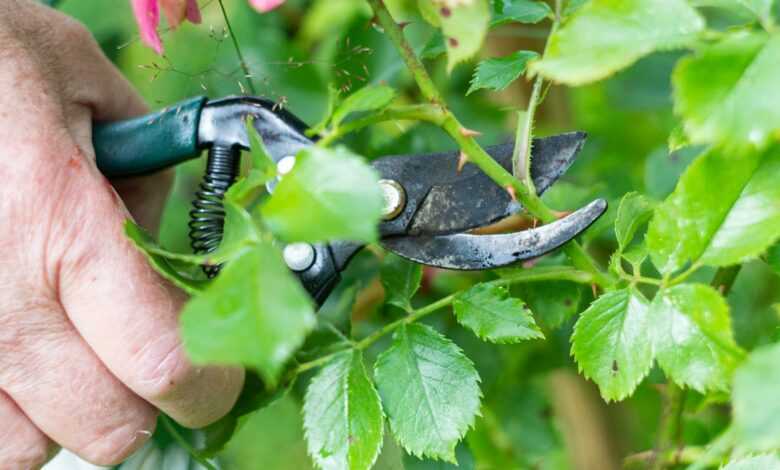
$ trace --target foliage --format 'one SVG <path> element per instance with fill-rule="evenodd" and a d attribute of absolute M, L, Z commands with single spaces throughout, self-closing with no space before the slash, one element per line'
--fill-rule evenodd
<path fill-rule="evenodd" d="M 272 194 L 263 192 L 265 183 L 278 177 L 259 138 L 253 134 L 251 166 L 226 197 L 225 239 L 217 252 L 203 256 L 183 255 L 186 205 L 200 169 L 195 164 L 180 170 L 159 243 L 132 223 L 126 231 L 160 273 L 193 296 L 181 317 L 187 350 L 196 361 L 243 364 L 253 371 L 237 410 L 209 430 L 181 433 L 178 443 L 231 468 L 255 468 L 258 461 L 319 468 L 475 468 L 583 468 L 582 436 L 570 429 L 585 429 L 603 468 L 618 468 L 613 455 L 654 468 L 777 468 L 780 448 L 778 373 L 780 265 L 780 123 L 777 102 L 778 5 L 770 1 L 602 0 L 579 1 L 481 0 L 399 0 L 291 1 L 270 15 L 252 15 L 243 1 L 225 2 L 251 76 L 245 76 L 224 34 L 184 26 L 166 41 L 167 56 L 158 59 L 137 45 L 117 49 L 116 27 L 79 0 L 68 0 L 63 7 L 88 22 L 108 51 L 150 100 L 167 104 L 205 89 L 213 96 L 243 91 L 248 82 L 315 125 L 318 143 L 298 154 L 293 171 L 281 177 Z M 377 156 L 442 150 L 458 145 L 464 158 L 518 198 L 528 216 L 515 227 L 548 222 L 598 196 L 609 198 L 612 210 L 577 242 L 528 264 L 485 273 L 456 273 L 425 269 L 371 244 L 344 273 L 344 280 L 318 314 L 279 254 L 286 243 L 345 240 L 375 243 L 382 198 L 368 160 Z M 571 173 L 540 199 L 528 180 L 492 166 L 481 145 L 517 136 L 518 149 L 530 150 L 532 136 L 578 128 L 590 132 L 590 140 Z M 584 378 L 594 383 L 604 401 L 621 401 L 601 423 L 601 405 L 582 392 Z M 220 9 L 203 5 L 204 23 L 222 24 Z M 224 266 L 212 282 L 198 270 L 201 264 Z M 517 151 L 517 168 L 526 168 L 532 152 Z M 522 109 L 516 130 L 504 127 Z M 125 37 L 133 26 L 119 24 Z"/>

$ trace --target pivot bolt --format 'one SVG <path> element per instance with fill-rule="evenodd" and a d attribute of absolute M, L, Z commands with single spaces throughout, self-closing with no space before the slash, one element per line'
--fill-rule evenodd
<path fill-rule="evenodd" d="M 283 251 L 283 257 L 288 267 L 292 270 L 296 272 L 304 271 L 311 267 L 314 263 L 316 258 L 315 250 L 311 244 L 303 242 L 287 244 Z"/>
<path fill-rule="evenodd" d="M 404 210 L 406 203 L 406 196 L 404 188 L 395 180 L 385 179 L 381 179 L 379 182 L 383 197 L 383 208 L 382 215 L 384 220 L 391 220 L 395 218 Z"/>
<path fill-rule="evenodd" d="M 295 156 L 289 155 L 284 157 L 277 162 L 277 172 L 279 176 L 283 176 L 289 173 L 293 168 L 296 162 Z"/>

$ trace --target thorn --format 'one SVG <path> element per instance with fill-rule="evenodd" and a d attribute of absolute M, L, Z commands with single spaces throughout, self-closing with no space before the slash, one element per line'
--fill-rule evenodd
<path fill-rule="evenodd" d="M 594 298 L 598 297 L 598 293 L 597 291 L 598 287 L 597 284 L 593 283 L 591 285 L 592 293 L 594 297 Z"/>
<path fill-rule="evenodd" d="M 482 134 L 481 132 L 471 129 L 463 127 L 461 127 L 460 130 L 461 135 L 468 138 L 473 137 L 481 136 Z"/>
<path fill-rule="evenodd" d="M 412 22 L 406 21 L 402 21 L 397 23 L 398 27 L 402 30 L 403 30 Z"/>
<path fill-rule="evenodd" d="M 508 185 L 504 187 L 504 188 L 510 196 L 512 200 L 516 202 L 517 201 L 517 197 L 516 192 L 513 186 L 509 185 Z"/>
<path fill-rule="evenodd" d="M 460 174 L 463 168 L 469 161 L 468 157 L 462 150 L 459 155 L 459 156 L 457 164 L 457 168 L 456 170 L 458 174 Z"/>

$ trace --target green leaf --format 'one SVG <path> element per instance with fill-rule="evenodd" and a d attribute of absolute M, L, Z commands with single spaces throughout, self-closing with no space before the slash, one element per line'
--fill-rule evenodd
<path fill-rule="evenodd" d="M 437 460 L 425 459 L 419 459 L 404 453 L 403 458 L 403 470 L 475 470 L 475 466 L 474 457 L 469 450 L 465 443 L 461 443 L 456 447 L 456 451 L 457 464 Z"/>
<path fill-rule="evenodd" d="M 177 253 L 169 251 L 159 246 L 152 237 L 128 220 L 126 224 L 126 234 L 143 250 L 149 254 L 164 258 L 168 260 L 193 265 L 218 265 L 235 258 L 251 246 L 257 243 L 260 239 L 260 231 L 248 212 L 242 207 L 234 202 L 237 194 L 241 194 L 248 187 L 231 187 L 223 201 L 225 216 L 222 239 L 217 249 L 213 252 L 200 255 Z"/>
<path fill-rule="evenodd" d="M 780 72 L 780 63 L 774 59 L 780 54 L 780 37 L 769 37 L 762 33 L 738 32 L 710 46 L 702 48 L 694 55 L 680 60 L 673 75 L 675 110 L 683 119 L 687 133 L 692 143 L 723 143 L 729 148 L 738 148 L 750 144 L 761 149 L 770 141 L 777 141 L 780 131 L 780 101 L 776 93 L 776 79 Z"/>
<path fill-rule="evenodd" d="M 544 335 L 535 323 L 531 312 L 520 299 L 509 297 L 509 293 L 506 287 L 493 283 L 483 283 L 457 295 L 453 303 L 454 311 L 459 323 L 473 331 L 480 339 L 496 343 L 515 343 L 530 339 L 543 339 Z"/>
<path fill-rule="evenodd" d="M 721 470 L 780 470 L 780 459 L 775 455 L 758 455 L 760 456 L 755 456 L 743 458 L 729 462 L 729 463 L 721 468 Z"/>
<path fill-rule="evenodd" d="M 491 22 L 491 26 L 496 26 L 511 22 L 534 24 L 539 22 L 553 15 L 552 10 L 548 4 L 542 1 L 524 0 L 504 0 L 500 2 L 495 2 L 495 16 Z"/>
<path fill-rule="evenodd" d="M 632 64 L 642 57 L 655 51 L 684 47 L 692 42 L 705 25 L 700 15 L 683 0 L 592 0 L 577 10 L 565 24 L 550 37 L 546 54 L 543 59 L 530 65 L 532 71 L 554 81 L 572 85 L 580 85 L 603 79 Z"/>
<path fill-rule="evenodd" d="M 754 350 L 743 364 L 737 370 L 734 377 L 733 394 L 733 404 L 734 424 L 740 444 L 754 451 L 770 450 L 780 448 L 780 399 L 780 367 L 780 344 L 774 344 Z"/>
<path fill-rule="evenodd" d="M 715 390 L 725 390 L 737 361 L 742 354 L 733 337 L 728 305 L 723 297 L 711 287 L 701 284 L 681 284 L 658 292 L 650 307 L 648 315 L 656 358 L 664 372 L 676 383 L 681 386 L 688 386 L 700 392 Z"/>
<path fill-rule="evenodd" d="M 387 253 L 380 268 L 381 281 L 385 291 L 386 303 L 394 305 L 407 311 L 411 311 L 412 307 L 410 301 L 419 288 L 422 280 L 422 266 L 416 263 L 412 262 L 392 253 Z"/>
<path fill-rule="evenodd" d="M 780 243 L 776 243 L 772 247 L 771 246 L 767 252 L 766 260 L 769 265 L 775 272 L 775 273 L 780 274 Z"/>
<path fill-rule="evenodd" d="M 559 328 L 563 323 L 575 315 L 578 311 L 582 295 L 582 287 L 576 283 L 565 281 L 546 281 L 517 284 L 510 289 L 511 294 L 523 299 L 540 324 L 549 329 Z"/>
<path fill-rule="evenodd" d="M 490 13 L 487 0 L 472 0 L 465 2 L 454 0 L 419 0 L 420 11 L 424 18 L 433 25 L 440 28 L 444 36 L 448 54 L 448 71 L 452 70 L 454 66 L 474 56 L 480 49 L 488 29 L 490 18 Z"/>
<path fill-rule="evenodd" d="M 377 111 L 383 109 L 391 103 L 396 95 L 395 91 L 390 87 L 385 85 L 368 85 L 353 93 L 343 100 L 341 104 L 337 106 L 332 116 L 331 123 L 331 127 L 337 127 L 352 113 L 372 111 Z"/>
<path fill-rule="evenodd" d="M 395 437 L 407 452 L 419 457 L 425 456 L 455 462 L 455 446 L 474 422 L 479 410 L 480 402 L 479 377 L 472 363 L 455 344 L 428 326 L 417 324 L 411 324 L 400 327 L 394 335 L 391 347 L 379 355 L 375 364 L 375 376 L 386 414 Z"/>
<path fill-rule="evenodd" d="M 361 159 L 344 148 L 329 149 L 310 147 L 301 151 L 291 172 L 282 177 L 273 194 L 260 209 L 264 221 L 274 234 L 288 242 L 300 241 L 313 242 L 344 240 L 371 242 L 377 239 L 377 226 L 381 217 L 383 202 L 376 172 Z"/>
<path fill-rule="evenodd" d="M 735 264 L 757 257 L 780 237 L 780 172 L 780 146 L 762 154 L 748 153 L 737 159 L 721 150 L 714 149 L 697 158 L 686 170 L 673 194 L 657 208 L 646 237 L 653 261 L 662 273 L 671 273 L 683 267 L 689 262 L 697 262 L 713 266 L 723 266 Z"/>
<path fill-rule="evenodd" d="M 284 366 L 314 326 L 315 322 L 313 307 L 307 293 L 286 266 L 278 249 L 264 240 L 228 264 L 205 292 L 191 300 L 185 307 L 180 319 L 185 347 L 193 361 L 199 363 L 241 364 L 256 368 L 266 382 L 274 387 Z"/>
<path fill-rule="evenodd" d="M 276 165 L 268 152 L 263 142 L 261 137 L 255 127 L 255 122 L 254 118 L 250 117 L 247 122 L 246 127 L 250 145 L 250 154 L 252 166 L 252 170 L 256 171 L 263 175 L 270 180 L 272 178 L 276 176 Z"/>
<path fill-rule="evenodd" d="M 575 358 L 581 372 L 597 384 L 604 399 L 618 401 L 630 396 L 653 365 L 653 352 L 652 339 L 648 333 L 652 326 L 649 322 L 648 312 L 649 302 L 633 287 L 620 290 L 608 292 L 600 297 L 581 315 L 576 324 L 572 338 L 572 354 Z"/>
<path fill-rule="evenodd" d="M 763 23 L 770 24 L 773 22 L 772 11 L 774 0 L 737 0 L 738 3 L 749 10 Z"/>
<path fill-rule="evenodd" d="M 208 285 L 208 281 L 196 279 L 190 277 L 186 275 L 186 269 L 191 263 L 173 259 L 166 254 L 170 253 L 160 248 L 154 238 L 143 229 L 128 218 L 125 222 L 125 234 L 133 243 L 145 256 L 153 268 L 166 279 L 184 291 L 191 295 L 195 295 L 201 293 Z"/>
<path fill-rule="evenodd" d="M 379 396 L 366 372 L 361 352 L 356 350 L 341 353 L 328 362 L 312 380 L 307 389 L 304 401 L 303 412 L 305 434 L 309 453 L 318 467 L 324 470 L 369 470 L 376 460 L 382 445 L 384 426 L 384 420 Z"/>
<path fill-rule="evenodd" d="M 518 51 L 514 53 L 504 57 L 489 59 L 480 62 L 477 66 L 468 90 L 467 95 L 477 90 L 486 88 L 498 91 L 503 90 L 524 73 L 528 61 L 539 56 L 537 53 L 530 51 Z"/>
<path fill-rule="evenodd" d="M 615 223 L 615 231 L 617 240 L 621 251 L 627 247 L 632 241 L 637 230 L 650 219 L 653 214 L 653 210 L 655 206 L 655 201 L 643 195 L 636 192 L 632 192 L 627 194 L 622 198 L 618 208 Z"/>

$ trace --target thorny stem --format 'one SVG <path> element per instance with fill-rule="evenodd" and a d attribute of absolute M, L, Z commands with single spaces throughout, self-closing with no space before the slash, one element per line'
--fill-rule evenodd
<path fill-rule="evenodd" d="M 382 0 L 368 0 L 380 25 L 399 51 L 407 67 L 412 74 L 424 98 L 441 109 L 444 117 L 442 127 L 457 143 L 470 162 L 476 165 L 497 184 L 511 191 L 531 214 L 546 224 L 556 220 L 556 214 L 543 203 L 537 194 L 507 171 L 490 156 L 476 141 L 473 134 L 463 126 L 447 107 L 438 90 L 421 62 L 404 36 L 401 28 L 392 17 Z M 602 287 L 606 287 L 615 283 L 613 276 L 602 271 L 597 264 L 576 241 L 571 241 L 563 248 L 574 266 L 593 275 L 594 282 Z"/>
<path fill-rule="evenodd" d="M 542 99 L 542 93 L 544 82 L 544 78 L 539 74 L 534 81 L 527 109 L 524 113 L 519 113 L 515 146 L 513 156 L 513 173 L 515 177 L 520 179 L 528 188 L 530 192 L 535 194 L 536 190 L 531 175 L 532 143 L 533 133 L 533 127 L 535 119 L 536 111 Z M 561 0 L 556 0 L 555 5 L 555 11 L 552 26 L 549 35 L 551 36 L 555 33 L 559 26 L 561 17 Z M 548 39 L 545 44 L 543 55 L 546 55 L 550 43 Z"/>
<path fill-rule="evenodd" d="M 244 58 L 237 38 L 234 32 L 222 0 L 218 0 L 218 1 L 225 24 L 231 39 L 242 70 L 244 75 L 244 79 L 251 94 L 256 95 L 257 93 L 253 82 L 251 78 L 251 73 L 247 63 Z"/>
<path fill-rule="evenodd" d="M 216 467 L 205 458 L 194 448 L 190 444 L 184 437 L 180 435 L 180 434 L 167 415 L 161 414 L 160 416 L 160 420 L 167 431 L 176 442 L 185 450 L 189 453 L 191 457 L 207 470 L 216 470 Z"/>
<path fill-rule="evenodd" d="M 329 362 L 333 357 L 351 349 L 364 350 L 384 336 L 393 332 L 401 326 L 413 323 L 443 308 L 451 305 L 458 294 L 454 293 L 418 309 L 412 310 L 410 314 L 386 325 L 359 341 L 350 346 L 301 364 L 293 370 L 290 377 L 296 376 L 307 371 L 321 366 Z M 551 280 L 562 280 L 586 284 L 594 283 L 594 277 L 591 273 L 574 269 L 570 267 L 562 267 L 556 266 L 519 270 L 493 282 L 495 284 L 505 286 L 526 282 L 535 282 Z"/>
<path fill-rule="evenodd" d="M 391 107 L 380 113 L 367 116 L 363 118 L 348 122 L 328 131 L 317 141 L 317 145 L 324 147 L 328 146 L 337 140 L 350 133 L 365 127 L 381 122 L 393 120 L 404 120 L 425 121 L 437 125 L 441 125 L 445 116 L 439 107 L 429 104 L 412 105 Z"/>

